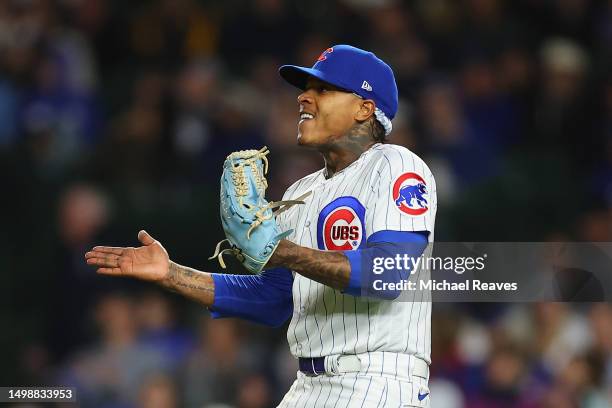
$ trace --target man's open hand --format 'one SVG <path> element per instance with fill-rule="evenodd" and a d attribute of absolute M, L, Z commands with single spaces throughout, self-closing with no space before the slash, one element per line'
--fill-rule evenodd
<path fill-rule="evenodd" d="M 138 233 L 138 239 L 144 245 L 138 248 L 130 247 L 117 247 L 97 246 L 85 254 L 86 263 L 97 267 L 97 273 L 101 274 L 132 277 L 148 281 L 162 281 L 167 277 L 170 263 L 168 253 L 160 243 L 152 238 L 146 231 L 142 230 Z"/>

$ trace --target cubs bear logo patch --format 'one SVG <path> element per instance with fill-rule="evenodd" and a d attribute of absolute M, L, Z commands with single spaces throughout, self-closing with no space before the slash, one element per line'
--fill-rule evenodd
<path fill-rule="evenodd" d="M 355 197 L 346 196 L 335 199 L 324 207 L 319 214 L 317 226 L 317 240 L 318 248 L 324 250 L 354 250 L 364 245 L 365 239 L 365 208 Z"/>
<path fill-rule="evenodd" d="M 428 193 L 426 181 L 421 176 L 413 172 L 408 172 L 399 176 L 395 181 L 393 185 L 392 198 L 396 207 L 402 212 L 409 215 L 416 216 L 424 214 L 428 209 L 428 202 L 426 197 Z"/>

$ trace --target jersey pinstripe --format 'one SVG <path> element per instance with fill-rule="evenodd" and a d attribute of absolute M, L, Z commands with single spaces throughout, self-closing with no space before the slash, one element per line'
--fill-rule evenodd
<path fill-rule="evenodd" d="M 299 180 L 286 191 L 283 199 L 292 199 L 308 191 L 312 192 L 305 205 L 295 206 L 278 217 L 277 221 L 282 230 L 293 230 L 288 239 L 302 246 L 321 248 L 321 214 L 329 204 L 341 197 L 354 197 L 365 209 L 362 232 L 365 238 L 381 230 L 408 231 L 429 231 L 429 241 L 433 242 L 435 217 L 437 207 L 435 181 L 430 170 L 419 157 L 404 147 L 387 144 L 377 144 L 361 155 L 359 159 L 329 179 L 325 180 L 323 169 Z M 297 357 L 318 357 L 336 354 L 354 354 L 376 351 L 412 354 L 430 363 L 431 304 L 423 292 L 405 293 L 402 301 L 380 301 L 350 296 L 295 273 L 293 288 L 294 310 L 287 337 L 292 354 Z M 419 183 L 427 187 L 425 193 L 417 191 Z"/>

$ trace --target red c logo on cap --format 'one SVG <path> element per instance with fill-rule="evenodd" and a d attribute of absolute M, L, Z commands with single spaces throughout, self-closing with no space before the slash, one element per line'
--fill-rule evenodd
<path fill-rule="evenodd" d="M 330 47 L 321 53 L 317 60 L 318 61 L 323 61 L 327 59 L 327 54 L 333 52 L 333 48 Z"/>

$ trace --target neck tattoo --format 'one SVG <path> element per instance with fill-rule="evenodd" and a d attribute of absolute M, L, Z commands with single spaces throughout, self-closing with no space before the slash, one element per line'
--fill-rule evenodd
<path fill-rule="evenodd" d="M 372 137 L 373 131 L 371 128 L 371 120 L 366 122 L 355 124 L 346 135 L 333 143 L 329 148 L 322 152 L 325 160 L 325 177 L 330 178 L 337 172 L 342 170 L 359 158 L 361 154 L 368 150 L 375 142 Z"/>

